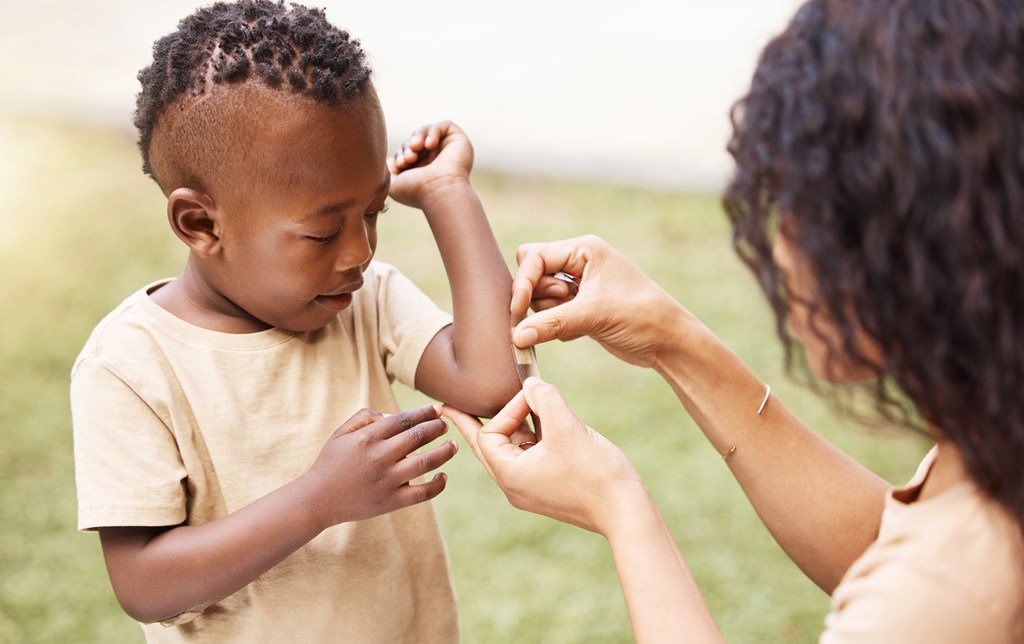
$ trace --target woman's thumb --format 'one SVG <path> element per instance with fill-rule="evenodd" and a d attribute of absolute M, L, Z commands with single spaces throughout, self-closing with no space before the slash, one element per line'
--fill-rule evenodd
<path fill-rule="evenodd" d="M 553 385 L 545 382 L 538 377 L 528 377 L 524 383 L 523 390 L 527 402 L 532 410 L 538 415 L 545 430 L 545 438 L 582 426 L 582 423 L 565 401 L 559 389 Z"/>

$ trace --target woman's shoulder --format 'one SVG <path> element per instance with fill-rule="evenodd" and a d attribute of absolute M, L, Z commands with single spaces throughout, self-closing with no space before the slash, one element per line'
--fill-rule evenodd
<path fill-rule="evenodd" d="M 1024 541 L 1017 523 L 1006 509 L 985 494 L 966 477 L 939 494 L 906 504 L 899 497 L 914 487 L 895 491 L 887 500 L 878 538 L 851 567 L 834 593 L 826 636 L 878 628 L 876 641 L 1015 641 L 1024 626 Z M 824 637 L 822 641 L 844 641 L 848 639 Z"/>

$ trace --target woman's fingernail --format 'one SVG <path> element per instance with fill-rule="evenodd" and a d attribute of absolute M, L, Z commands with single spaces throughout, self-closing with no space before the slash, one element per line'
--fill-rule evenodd
<path fill-rule="evenodd" d="M 517 344 L 521 347 L 526 347 L 533 346 L 537 341 L 539 336 L 536 329 L 529 327 L 518 330 L 516 336 Z"/>
<path fill-rule="evenodd" d="M 530 298 L 532 293 L 530 289 L 525 287 L 518 287 L 513 290 L 511 305 L 511 309 L 514 313 L 519 310 L 525 310 L 528 306 Z"/>

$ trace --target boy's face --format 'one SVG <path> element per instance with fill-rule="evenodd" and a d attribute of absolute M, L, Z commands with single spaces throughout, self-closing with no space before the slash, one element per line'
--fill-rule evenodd
<path fill-rule="evenodd" d="M 363 285 L 363 275 L 376 249 L 376 216 L 384 207 L 390 184 L 385 126 L 377 98 L 372 92 L 335 108 L 302 100 L 286 108 L 280 105 L 254 107 L 258 123 L 239 135 L 241 159 L 234 159 L 210 195 L 221 209 L 221 253 L 205 262 L 201 275 L 222 298 L 226 314 L 252 318 L 254 329 L 272 326 L 298 332 L 322 328 L 341 310 L 351 305 L 353 292 Z"/>

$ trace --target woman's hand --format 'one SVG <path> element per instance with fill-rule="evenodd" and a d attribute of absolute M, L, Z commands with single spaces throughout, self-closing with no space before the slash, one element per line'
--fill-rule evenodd
<path fill-rule="evenodd" d="M 539 514 L 608 536 L 615 527 L 619 508 L 635 499 L 649 500 L 645 486 L 626 456 L 612 443 L 582 422 L 567 405 L 557 388 L 536 378 L 528 378 L 524 387 L 487 425 L 482 425 L 476 418 L 449 406 L 444 406 L 443 413 L 455 423 L 478 458 L 514 507 Z M 525 449 L 519 445 L 534 439 L 521 429 L 531 409 L 538 415 L 544 428 L 543 439 Z"/>
<path fill-rule="evenodd" d="M 655 365 L 662 350 L 670 340 L 680 318 L 690 315 L 683 307 L 632 263 L 603 240 L 595 236 L 584 237 L 548 243 L 525 244 L 517 252 L 519 267 L 513 285 L 512 312 L 513 320 L 525 316 L 530 306 L 539 312 L 518 323 L 512 337 L 517 346 L 524 348 L 554 339 L 567 340 L 590 335 L 615 356 L 629 363 L 646 367 Z M 578 277 L 578 287 L 553 277 L 559 271 Z"/>

